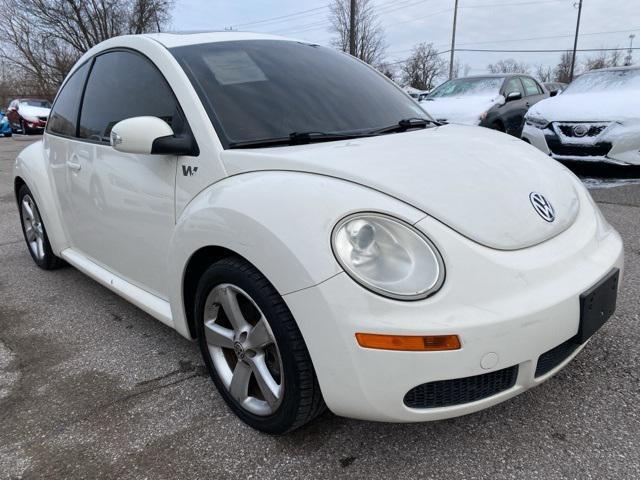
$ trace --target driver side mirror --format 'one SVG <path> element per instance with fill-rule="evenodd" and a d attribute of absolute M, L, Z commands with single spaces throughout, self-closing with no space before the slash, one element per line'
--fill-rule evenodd
<path fill-rule="evenodd" d="M 508 93 L 506 97 L 506 100 L 507 102 L 521 99 L 523 97 L 522 96 L 521 92 L 517 91 L 513 91 L 509 93 Z"/>
<path fill-rule="evenodd" d="M 142 116 L 123 120 L 115 124 L 111 130 L 110 139 L 111 146 L 119 152 L 137 154 L 180 155 L 197 156 L 199 152 L 194 139 L 189 135 L 175 135 L 173 129 L 164 121 L 158 117 Z"/>

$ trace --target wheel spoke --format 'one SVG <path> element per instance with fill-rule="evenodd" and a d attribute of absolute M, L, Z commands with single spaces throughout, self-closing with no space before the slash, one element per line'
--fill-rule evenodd
<path fill-rule="evenodd" d="M 36 234 L 34 228 L 29 224 L 25 226 L 25 232 L 28 242 L 34 242 L 36 238 Z"/>
<path fill-rule="evenodd" d="M 263 316 L 249 333 L 247 339 L 247 345 L 249 348 L 256 349 L 262 348 L 269 344 L 274 343 L 274 341 L 272 337 L 268 326 L 266 321 Z"/>
<path fill-rule="evenodd" d="M 25 199 L 22 204 L 25 215 L 29 221 L 33 221 L 34 217 L 33 209 L 32 208 L 28 201 Z"/>
<path fill-rule="evenodd" d="M 216 324 L 213 320 L 212 320 L 205 323 L 205 335 L 207 344 L 211 346 L 217 346 L 223 348 L 233 348 L 234 331 Z"/>
<path fill-rule="evenodd" d="M 250 326 L 244 317 L 238 303 L 236 292 L 231 287 L 227 287 L 220 290 L 218 300 L 231 324 L 236 332 L 246 331 L 250 329 Z"/>
<path fill-rule="evenodd" d="M 265 399 L 270 406 L 276 405 L 277 403 L 280 391 L 280 387 L 273 378 L 266 365 L 264 355 L 257 355 L 251 359 L 251 367 L 259 387 Z"/>
<path fill-rule="evenodd" d="M 37 247 L 37 254 L 38 258 L 43 258 L 44 256 L 44 246 L 42 237 L 38 236 L 37 237 L 36 241 Z"/>
<path fill-rule="evenodd" d="M 250 377 L 252 372 L 251 367 L 242 361 L 238 361 L 233 372 L 231 382 L 229 387 L 229 391 L 233 398 L 235 398 L 238 402 L 243 403 L 248 396 L 248 389 Z"/>

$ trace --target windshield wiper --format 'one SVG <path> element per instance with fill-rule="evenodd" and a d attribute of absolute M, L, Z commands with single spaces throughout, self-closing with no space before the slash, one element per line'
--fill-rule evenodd
<path fill-rule="evenodd" d="M 247 141 L 233 142 L 229 144 L 229 148 L 233 149 L 248 148 L 256 148 L 276 146 L 299 145 L 321 142 L 360 138 L 371 136 L 371 133 L 354 133 L 324 132 L 311 131 L 307 132 L 291 132 L 288 137 L 283 137 L 268 139 L 251 140 Z"/>
<path fill-rule="evenodd" d="M 359 133 L 341 132 L 323 132 L 319 131 L 297 132 L 292 132 L 286 137 L 280 137 L 268 139 L 262 139 L 232 142 L 227 146 L 231 149 L 254 148 L 260 148 L 280 146 L 301 145 L 305 144 L 323 142 L 370 137 L 386 133 L 401 132 L 416 128 L 425 128 L 431 124 L 438 126 L 442 124 L 429 119 L 416 117 L 401 120 L 396 124 L 390 126 Z"/>
<path fill-rule="evenodd" d="M 419 128 L 427 128 L 428 125 L 440 126 L 441 124 L 433 120 L 428 119 L 419 117 L 413 118 L 401 119 L 398 123 L 387 127 L 384 127 L 370 131 L 369 134 L 374 135 L 399 132 L 404 132 L 410 129 Z"/>

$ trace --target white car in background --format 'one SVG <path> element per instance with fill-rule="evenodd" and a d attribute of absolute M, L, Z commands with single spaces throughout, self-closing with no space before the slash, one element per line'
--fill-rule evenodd
<path fill-rule="evenodd" d="M 640 165 L 640 67 L 617 67 L 586 72 L 576 79 L 559 95 L 542 101 L 533 106 L 526 115 L 522 138 L 557 160 L 606 162 L 621 165 Z"/>
<path fill-rule="evenodd" d="M 470 413 L 497 404 L 541 383 L 565 366 L 614 312 L 623 260 L 622 239 L 603 217 L 582 183 L 561 165 L 522 142 L 485 128 L 438 124 L 393 83 L 367 65 L 335 49 L 273 36 L 236 32 L 190 34 L 158 34 L 112 38 L 92 48 L 76 63 L 57 96 L 43 140 L 21 151 L 13 167 L 16 198 L 28 250 L 38 267 L 52 270 L 64 260 L 198 344 L 208 370 L 223 399 L 240 418 L 253 427 L 271 433 L 285 433 L 315 418 L 327 405 L 335 414 L 369 420 L 404 422 L 436 420 Z"/>

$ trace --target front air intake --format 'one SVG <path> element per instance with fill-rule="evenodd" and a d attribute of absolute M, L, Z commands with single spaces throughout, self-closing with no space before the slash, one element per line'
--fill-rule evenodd
<path fill-rule="evenodd" d="M 404 402 L 407 407 L 419 409 L 445 407 L 464 404 L 484 399 L 511 388 L 516 382 L 518 371 L 518 365 L 484 374 L 457 379 L 431 382 L 414 387 L 404 396 Z"/>

